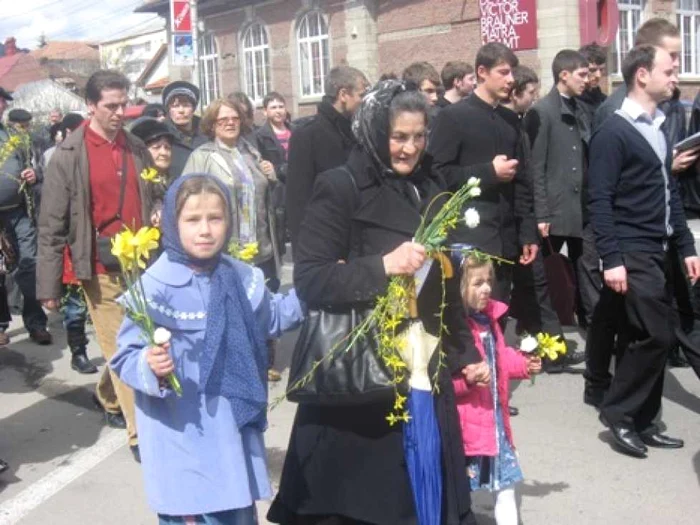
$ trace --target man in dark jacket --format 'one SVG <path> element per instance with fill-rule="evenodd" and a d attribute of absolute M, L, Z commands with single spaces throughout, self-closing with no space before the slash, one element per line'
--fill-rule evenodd
<path fill-rule="evenodd" d="M 605 122 L 591 142 L 590 189 L 590 212 L 598 249 L 603 262 L 605 284 L 594 316 L 615 316 L 618 310 L 626 311 L 627 323 L 622 331 L 628 344 L 600 408 L 600 421 L 611 430 L 615 444 L 624 453 L 638 457 L 646 457 L 648 448 L 681 448 L 684 441 L 663 435 L 653 422 L 661 407 L 665 366 L 668 353 L 675 344 L 678 325 L 667 280 L 674 257 L 668 249 L 671 244 L 683 259 L 688 276 L 693 283 L 700 277 L 700 260 L 696 254 L 693 237 L 687 226 L 680 201 L 676 182 L 671 173 L 672 146 L 660 128 L 665 117 L 657 105 L 669 97 L 677 82 L 677 74 L 670 54 L 662 48 L 647 45 L 634 47 L 624 60 L 622 69 L 628 94 L 619 111 Z"/>
<path fill-rule="evenodd" d="M 519 135 L 516 129 L 517 115 L 500 104 L 509 98 L 513 83 L 512 68 L 518 65 L 518 59 L 510 49 L 499 43 L 490 43 L 483 46 L 477 54 L 475 69 L 478 77 L 478 85 L 473 94 L 462 102 L 443 108 L 435 118 L 429 149 L 434 158 L 436 168 L 444 177 L 450 190 L 457 190 L 472 177 L 480 178 L 481 196 L 467 205 L 476 209 L 480 216 L 480 224 L 472 230 L 464 224 L 458 226 L 452 237 L 453 242 L 471 244 L 493 255 L 519 261 L 526 266 L 533 262 L 538 250 L 538 241 L 532 208 L 532 185 L 521 169 L 523 158 L 518 158 Z M 510 265 L 500 265 L 496 267 L 497 279 L 493 297 L 508 303 L 512 281 Z"/>
<path fill-rule="evenodd" d="M 36 296 L 37 236 L 33 203 L 34 193 L 32 187 L 39 181 L 38 176 L 31 164 L 32 158 L 32 150 L 31 139 L 26 131 L 12 126 L 5 127 L 0 122 L 0 149 L 7 153 L 7 157 L 0 169 L 4 173 L 0 178 L 0 225 L 10 240 L 16 253 L 17 267 L 14 278 L 24 297 L 22 316 L 25 327 L 33 341 L 42 345 L 52 344 L 51 334 L 46 330 L 47 318 Z M 0 88 L 0 120 L 12 97 L 4 89 Z M 0 347 L 9 344 L 9 335 L 5 333 L 5 324 L 0 327 Z M 21 186 L 26 186 L 25 191 L 20 191 Z"/>
<path fill-rule="evenodd" d="M 586 113 L 588 121 L 592 123 L 595 113 L 607 98 L 606 94 L 602 92 L 600 85 L 601 80 L 604 73 L 607 57 L 604 49 L 596 44 L 589 44 L 580 48 L 579 52 L 585 57 L 588 62 L 588 78 L 585 91 L 576 99 Z"/>
<path fill-rule="evenodd" d="M 193 114 L 199 102 L 200 91 L 197 87 L 187 81 L 174 81 L 165 87 L 162 94 L 163 104 L 167 111 L 168 117 L 166 121 L 175 138 L 172 151 L 172 161 L 170 173 L 174 179 L 180 176 L 192 151 L 210 140 L 199 130 L 199 118 Z"/>
<path fill-rule="evenodd" d="M 640 27 L 635 38 L 635 45 L 650 45 L 664 49 L 671 55 L 674 67 L 678 72 L 680 65 L 680 56 L 682 44 L 678 28 L 665 18 L 651 18 Z M 597 355 L 591 364 L 600 363 L 600 371 L 587 369 L 585 376 L 606 374 L 609 367 L 605 365 L 604 355 L 608 355 L 608 364 L 613 352 L 615 328 L 609 324 L 613 319 L 601 320 L 596 332 L 589 330 L 589 335 L 595 336 L 592 341 L 589 337 L 587 347 Z M 662 129 L 672 146 L 685 137 L 685 111 L 679 99 L 680 93 L 676 86 L 670 99 L 660 103 L 659 108 L 666 116 Z M 693 326 L 700 317 L 700 305 L 693 302 L 694 291 L 688 289 L 685 279 L 674 280 L 675 293 L 684 331 L 688 333 L 696 331 L 700 340 L 700 323 L 696 330 Z M 592 128 L 594 132 L 612 115 L 620 108 L 627 95 L 627 87 L 623 84 L 612 93 L 596 112 Z M 685 174 L 699 158 L 700 148 L 682 152 L 673 156 L 672 171 L 674 175 Z M 675 366 L 688 366 L 687 361 L 677 348 L 670 353 L 669 363 Z M 592 396 L 584 392 L 584 402 L 594 405 L 601 403 L 598 394 Z M 678 274 L 682 274 L 682 266 L 676 261 L 674 265 Z M 700 356 L 698 356 L 698 367 L 700 367 Z M 683 183 L 681 176 L 681 188 Z"/>
<path fill-rule="evenodd" d="M 124 293 L 119 268 L 109 264 L 110 239 L 125 226 L 136 229 L 150 224 L 151 204 L 150 189 L 140 175 L 143 169 L 151 164 L 151 158 L 143 142 L 123 129 L 123 115 L 128 103 L 129 80 L 118 71 L 101 70 L 92 75 L 86 85 L 86 101 L 92 116 L 87 124 L 78 128 L 58 146 L 49 163 L 45 189 L 50 198 L 44 200 L 39 219 L 38 251 L 41 262 L 37 270 L 37 296 L 48 310 L 58 309 L 62 295 L 65 247 L 69 248 L 75 277 L 82 284 L 100 348 L 107 363 L 117 350 L 116 337 L 124 315 L 123 307 L 116 300 Z M 138 452 L 133 391 L 106 366 L 92 399 L 103 412 L 107 425 L 117 428 L 126 428 L 132 452 L 138 461 Z"/>
<path fill-rule="evenodd" d="M 588 76 L 588 60 L 576 50 L 561 50 L 554 58 L 552 69 L 555 85 L 547 96 L 540 100 L 525 117 L 525 123 L 532 145 L 532 156 L 531 169 L 534 187 L 534 207 L 540 235 L 546 240 L 543 249 L 547 254 L 551 249 L 558 253 L 566 243 L 568 255 L 575 269 L 583 250 L 582 241 L 585 189 L 586 148 L 590 138 L 590 126 L 585 112 L 576 99 L 585 89 Z M 578 304 L 579 319 L 586 319 L 579 297 Z"/>
<path fill-rule="evenodd" d="M 325 95 L 318 107 L 316 116 L 296 128 L 290 140 L 287 174 L 286 203 L 287 220 L 292 246 L 295 244 L 307 204 L 311 196 L 315 179 L 321 173 L 345 163 L 356 142 L 351 129 L 351 118 L 361 101 L 368 84 L 366 77 L 360 70 L 347 66 L 339 66 L 330 70 L 325 87 Z"/>
<path fill-rule="evenodd" d="M 462 61 L 452 61 L 446 63 L 441 72 L 441 78 L 445 94 L 439 95 L 436 105 L 441 108 L 460 101 L 468 96 L 473 92 L 475 85 L 475 75 L 473 66 Z"/>

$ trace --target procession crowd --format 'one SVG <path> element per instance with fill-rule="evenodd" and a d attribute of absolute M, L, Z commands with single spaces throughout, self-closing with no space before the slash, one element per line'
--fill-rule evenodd
<path fill-rule="evenodd" d="M 87 354 L 86 322 L 90 321 L 106 361 L 92 399 L 110 427 L 125 429 L 134 458 L 141 463 L 148 501 L 161 523 L 257 524 L 255 501 L 274 498 L 267 520 L 288 525 L 401 524 L 472 524 L 471 490 L 491 491 L 498 525 L 518 524 L 516 489 L 523 477 L 509 420 L 520 411 L 509 403 L 510 382 L 542 372 L 577 374 L 585 360 L 583 402 L 596 408 L 618 451 L 643 459 L 651 448 L 680 448 L 684 441 L 661 433 L 658 427 L 665 365 L 691 366 L 700 378 L 700 309 L 695 290 L 700 264 L 686 219 L 700 214 L 698 175 L 699 140 L 682 141 L 700 131 L 700 112 L 687 123 L 677 84 L 681 40 L 677 28 L 661 18 L 643 23 L 622 65 L 624 83 L 607 98 L 600 86 L 607 54 L 595 44 L 559 51 L 552 62 L 553 89 L 539 100 L 541 79 L 504 44 L 487 43 L 477 51 L 475 65 L 449 61 L 440 73 L 426 61 L 412 64 L 399 76 L 388 72 L 373 86 L 360 70 L 343 65 L 330 70 L 316 116 L 291 121 L 283 94 L 270 91 L 262 102 L 265 123 L 256 126 L 253 103 L 241 92 L 213 101 L 196 116 L 200 91 L 187 81 L 174 81 L 163 90 L 162 104 L 149 104 L 138 119 L 125 123 L 130 81 L 119 71 L 101 70 L 91 75 L 85 91 L 89 115 L 51 113 L 49 126 L 27 140 L 31 114 L 14 108 L 0 129 L 0 253 L 0 346 L 12 343 L 6 332 L 11 319 L 4 275 L 11 274 L 23 297 L 22 318 L 30 339 L 41 345 L 52 344 L 45 309 L 62 311 L 73 370 L 84 375 L 99 372 Z M 272 493 L 264 442 L 268 408 L 267 382 L 282 379 L 275 367 L 276 341 L 283 332 L 303 327 L 295 353 L 324 330 L 320 315 L 368 311 L 387 290 L 393 276 L 415 276 L 424 281 L 417 298 L 417 317 L 441 348 L 411 363 L 410 417 L 394 425 L 386 417 L 404 398 L 388 388 L 375 395 L 357 386 L 374 373 L 365 357 L 344 380 L 359 390 L 352 400 L 321 391 L 314 401 L 299 401 L 277 495 Z M 169 331 L 171 339 L 150 345 L 135 319 L 125 314 L 125 284 L 112 249 L 114 236 L 127 227 L 134 231 L 151 226 L 160 229 L 160 246 L 143 275 L 142 288 L 153 323 Z M 452 262 L 430 264 L 432 252 L 412 239 L 421 224 L 437 215 L 443 194 L 477 186 L 466 217 L 448 233 Z M 554 361 L 507 346 L 502 332 L 511 318 L 518 334 L 564 336 L 562 325 L 575 324 L 587 332 L 586 352 L 570 350 Z M 294 288 L 280 294 L 280 262 L 290 245 L 294 262 Z M 246 262 L 228 255 L 231 245 L 256 247 Z M 0 89 L 0 115 L 13 97 Z M 167 378 L 177 375 L 183 392 L 175 392 Z M 426 386 L 418 385 L 422 365 Z"/>

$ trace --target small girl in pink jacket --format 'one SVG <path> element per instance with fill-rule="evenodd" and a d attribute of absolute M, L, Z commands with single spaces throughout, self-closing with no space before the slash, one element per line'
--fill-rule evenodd
<path fill-rule="evenodd" d="M 501 525 L 518 525 L 518 513 L 515 494 L 515 485 L 523 479 L 513 442 L 508 406 L 510 379 L 525 379 L 541 370 L 540 358 L 525 355 L 507 346 L 498 320 L 506 314 L 507 306 L 490 298 L 494 274 L 492 263 L 469 256 L 464 260 L 462 268 L 461 294 L 469 315 L 468 321 L 477 347 L 490 368 L 491 382 L 487 387 L 468 384 L 465 376 L 453 380 L 461 426 L 468 475 L 472 490 L 486 489 L 494 494 L 496 524 Z"/>

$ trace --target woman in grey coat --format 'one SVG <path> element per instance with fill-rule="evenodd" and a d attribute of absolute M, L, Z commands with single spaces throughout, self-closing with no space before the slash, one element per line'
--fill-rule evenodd
<path fill-rule="evenodd" d="M 269 288 L 275 293 L 279 285 L 280 252 L 275 233 L 275 218 L 270 202 L 271 191 L 277 182 L 274 166 L 270 162 L 263 160 L 256 148 L 241 136 L 246 133 L 245 109 L 238 102 L 226 99 L 219 99 L 212 102 L 203 114 L 201 121 L 201 131 L 211 140 L 196 149 L 189 157 L 183 173 L 207 173 L 219 178 L 231 190 L 232 210 L 233 240 L 241 245 L 257 242 L 259 252 L 251 262 L 263 271 Z M 279 373 L 271 369 L 268 375 L 270 380 L 276 381 L 280 379 Z M 274 345 L 270 341 L 270 367 L 273 361 Z"/>

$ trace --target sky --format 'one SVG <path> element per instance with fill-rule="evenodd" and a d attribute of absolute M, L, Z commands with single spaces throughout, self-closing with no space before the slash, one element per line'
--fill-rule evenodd
<path fill-rule="evenodd" d="M 4 42 L 7 37 L 15 36 L 19 48 L 35 49 L 42 33 L 46 35 L 47 40 L 85 40 L 100 41 L 116 39 L 141 29 L 151 27 L 158 18 L 154 13 L 134 14 L 133 10 L 143 3 L 143 0 L 0 0 L 0 42 Z"/>

